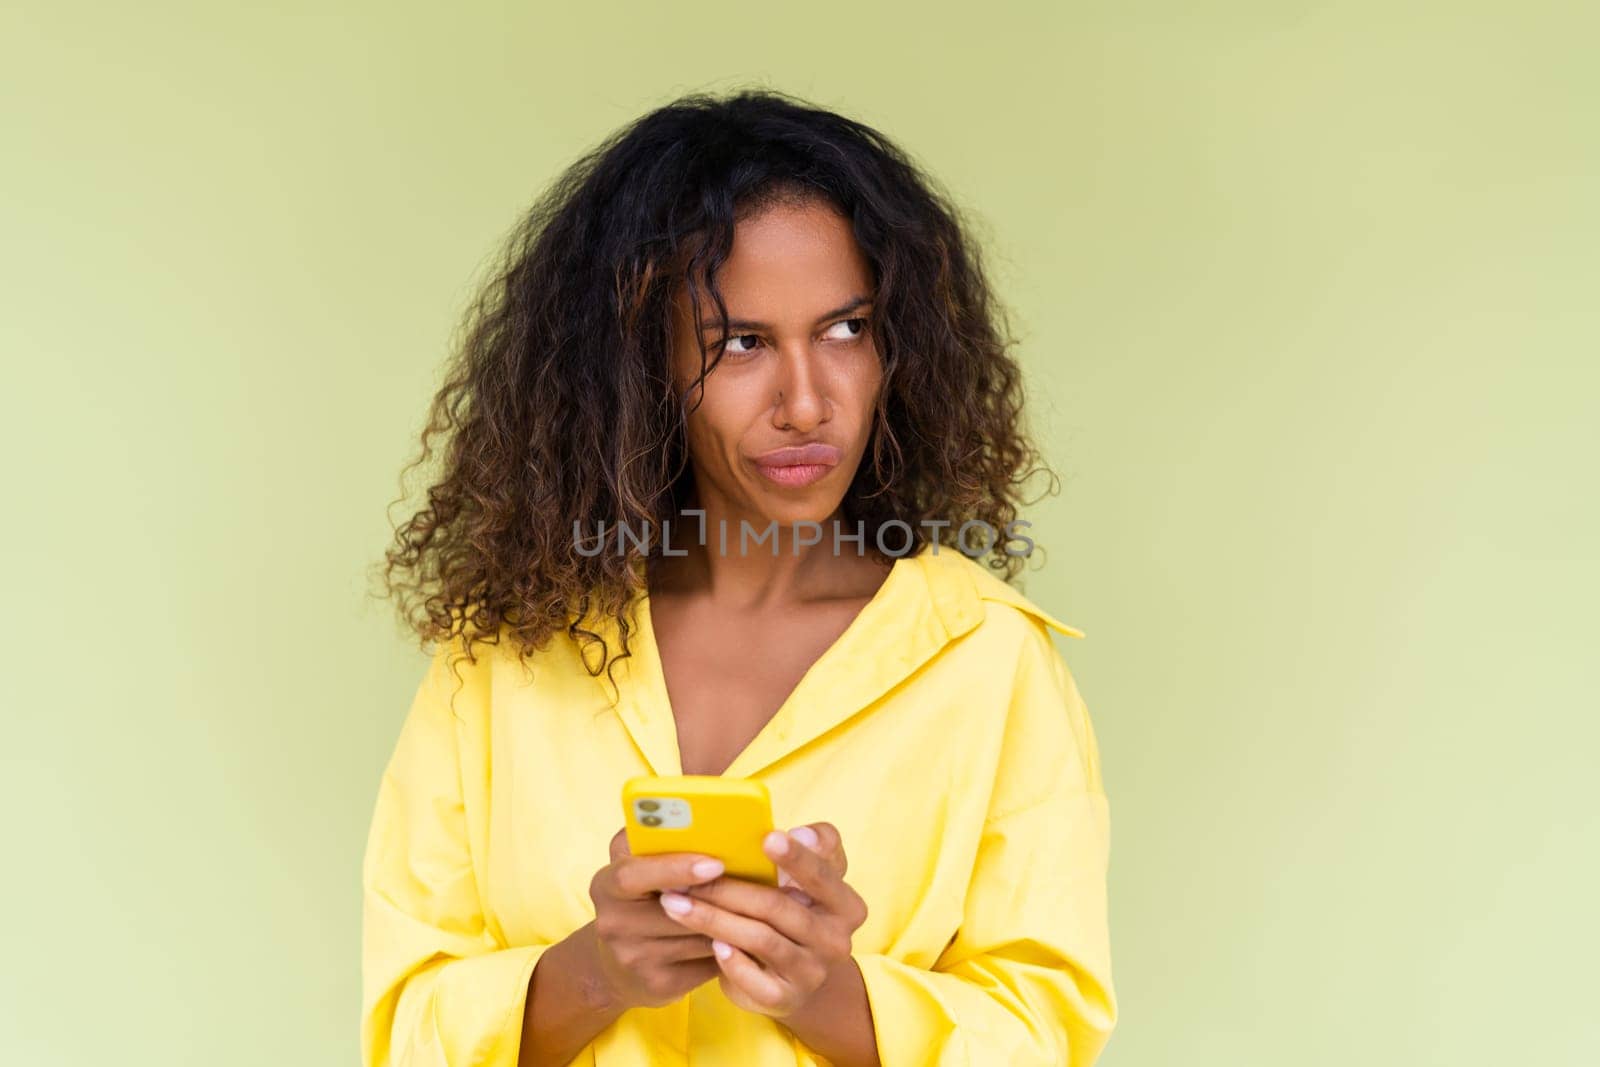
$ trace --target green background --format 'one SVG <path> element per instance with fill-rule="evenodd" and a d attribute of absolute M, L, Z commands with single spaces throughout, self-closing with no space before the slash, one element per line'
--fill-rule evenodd
<path fill-rule="evenodd" d="M 1062 644 L 1094 716 L 1113 815 L 1111 930 L 1123 1020 L 1102 1061 L 1109 1066 L 1596 1064 L 1596 725 L 1600 228 L 1599 20 L 1591 3 L 662 4 L 47 4 L 29 0 L 0 14 L 5 491 L 4 848 L 0 1060 L 16 1064 L 353 1064 L 357 1050 L 360 853 L 379 774 L 426 661 L 367 585 L 457 318 L 496 243 L 555 172 L 616 126 L 684 91 L 769 84 L 862 118 L 901 142 L 968 208 L 1022 336 L 1036 423 L 1064 490 L 1029 513 L 1047 555 L 1027 591 L 1089 636 Z"/>

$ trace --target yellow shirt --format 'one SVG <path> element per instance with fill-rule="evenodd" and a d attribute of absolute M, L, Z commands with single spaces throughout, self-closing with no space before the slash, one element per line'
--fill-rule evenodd
<path fill-rule="evenodd" d="M 770 789 L 778 828 L 829 820 L 839 829 L 849 861 L 848 881 L 870 912 L 852 939 L 884 1067 L 953 1064 L 1002 1067 L 1087 1067 L 1098 1058 L 1115 1024 L 1106 893 L 1110 819 L 1094 734 L 1084 702 L 1048 631 L 1083 637 L 959 551 L 932 546 L 896 561 L 884 584 L 725 773 L 762 780 Z M 681 773 L 676 732 L 644 598 L 637 602 L 631 656 L 615 666 L 620 697 L 583 667 L 578 646 L 562 632 L 529 659 L 531 683 L 510 639 L 476 648 L 476 667 L 445 643 L 420 685 L 380 783 L 363 865 L 363 1065 L 516 1065 L 529 978 L 544 949 L 595 917 L 588 888 L 622 822 L 621 783 L 631 775 Z M 826 1063 L 776 1020 L 735 1006 L 713 978 L 669 1006 L 628 1009 L 572 1061 L 582 1067 L 788 1067 Z M 617 648 L 614 625 L 599 627 Z"/>

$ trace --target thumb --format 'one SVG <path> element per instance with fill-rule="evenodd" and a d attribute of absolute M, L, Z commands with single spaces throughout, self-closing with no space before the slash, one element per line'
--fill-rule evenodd
<path fill-rule="evenodd" d="M 614 863 L 618 860 L 631 855 L 626 836 L 626 826 L 616 832 L 609 842 L 609 860 Z"/>

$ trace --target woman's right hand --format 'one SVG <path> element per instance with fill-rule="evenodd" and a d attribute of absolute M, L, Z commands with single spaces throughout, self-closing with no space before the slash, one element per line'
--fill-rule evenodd
<path fill-rule="evenodd" d="M 594 926 L 601 970 L 617 1002 L 627 1007 L 669 1005 L 721 972 L 712 951 L 710 937 L 690 932 L 663 912 L 659 892 L 713 881 L 723 873 L 722 863 L 702 854 L 683 852 L 634 857 L 628 847 L 625 830 L 619 830 L 610 843 L 611 862 L 596 873 L 589 888 L 596 915 Z M 699 862 L 713 865 L 697 873 L 693 868 Z"/>

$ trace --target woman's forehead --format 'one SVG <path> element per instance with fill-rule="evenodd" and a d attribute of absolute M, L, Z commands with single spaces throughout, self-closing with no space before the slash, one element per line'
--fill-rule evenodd
<path fill-rule="evenodd" d="M 870 296 L 871 273 L 848 222 L 827 208 L 799 208 L 779 206 L 739 223 L 729 258 L 716 271 L 716 279 L 733 325 L 743 328 L 773 328 L 787 324 L 808 326 L 842 310 L 862 296 Z M 702 326 L 717 319 L 703 271 L 696 278 Z M 680 283 L 675 301 L 685 316 L 690 310 L 689 278 Z"/>

